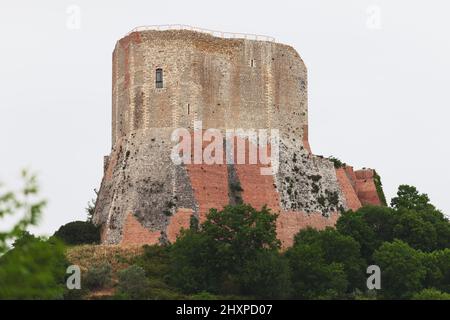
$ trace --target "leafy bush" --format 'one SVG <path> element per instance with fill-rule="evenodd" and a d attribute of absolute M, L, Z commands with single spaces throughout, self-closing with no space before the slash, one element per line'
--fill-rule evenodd
<path fill-rule="evenodd" d="M 336 226 L 337 230 L 342 234 L 350 236 L 360 243 L 363 257 L 370 263 L 372 260 L 372 254 L 384 242 L 391 242 L 396 239 L 402 240 L 415 249 L 430 252 L 436 250 L 450 248 L 450 223 L 440 211 L 428 208 L 424 210 L 412 209 L 405 208 L 404 204 L 397 209 L 377 206 L 368 206 L 361 208 L 355 212 L 350 211 L 343 214 L 338 220 Z"/>
<path fill-rule="evenodd" d="M 190 296 L 190 299 L 193 300 L 217 300 L 218 298 L 218 296 L 217 296 L 205 291 L 204 291 L 197 293 Z"/>
<path fill-rule="evenodd" d="M 62 299 L 65 289 L 65 273 L 68 263 L 64 254 L 64 246 L 57 240 L 48 240 L 41 238 L 37 238 L 32 235 L 26 233 L 16 241 L 12 249 L 0 257 L 0 299 Z"/>
<path fill-rule="evenodd" d="M 69 245 L 92 244 L 98 244 L 100 241 L 100 232 L 99 228 L 94 225 L 90 222 L 79 221 L 75 221 L 62 226 L 55 232 L 54 236 L 62 240 L 65 244 Z"/>
<path fill-rule="evenodd" d="M 89 292 L 90 291 L 86 288 L 82 288 L 80 289 L 66 289 L 64 293 L 63 299 L 66 300 L 83 300 Z"/>
<path fill-rule="evenodd" d="M 430 210 L 428 209 L 434 210 L 435 208 L 430 202 L 430 200 L 427 194 L 421 194 L 414 186 L 406 185 L 400 185 L 398 189 L 397 196 L 391 199 L 391 206 L 396 209 L 408 209 L 420 211 L 425 210 Z"/>
<path fill-rule="evenodd" d="M 290 284 L 290 270 L 288 260 L 282 256 L 279 252 L 272 250 L 259 250 L 253 259 L 248 259 L 244 264 L 242 269 L 239 274 L 239 282 L 241 286 L 241 293 L 243 294 L 265 299 L 276 299 L 289 297 L 291 289 Z"/>
<path fill-rule="evenodd" d="M 396 240 L 391 243 L 385 242 L 374 254 L 374 261 L 382 269 L 382 287 L 381 291 L 384 297 L 391 299 L 400 299 L 411 298 L 415 292 L 422 290 L 424 281 L 426 274 L 426 268 L 422 262 L 423 260 L 422 252 L 415 250 L 405 243 L 399 240 Z"/>
<path fill-rule="evenodd" d="M 329 227 L 321 231 L 315 229 L 309 228 L 301 230 L 295 237 L 294 247 L 302 244 L 317 245 L 320 247 L 325 263 L 329 264 L 334 263 L 338 263 L 342 265 L 346 274 L 346 278 L 349 283 L 349 288 L 352 292 L 355 289 L 365 289 L 365 270 L 366 264 L 360 253 L 360 244 L 351 237 L 341 234 L 335 229 Z"/>
<path fill-rule="evenodd" d="M 9 230 L 1 229 L 0 232 L 0 255 L 8 251 L 10 242 L 22 236 L 29 226 L 36 226 L 42 214 L 42 211 L 46 204 L 46 200 L 36 200 L 39 189 L 36 177 L 24 170 L 22 172 L 22 177 L 24 181 L 21 190 L 17 192 L 8 190 L 3 190 L 3 186 L 0 182 L 0 225 L 4 225 L 3 219 L 13 215 L 15 215 L 14 220 L 16 222 Z"/>
<path fill-rule="evenodd" d="M 143 254 L 127 264 L 137 263 L 120 273 L 116 299 L 187 299 L 200 300 L 223 299 L 274 299 L 283 298 L 306 299 L 447 299 L 450 292 L 450 223 L 442 213 L 429 203 L 428 198 L 420 194 L 412 187 L 401 187 L 392 207 L 366 206 L 354 212 L 345 212 L 339 218 L 336 227 L 317 230 L 309 228 L 302 230 L 295 236 L 294 245 L 285 252 L 280 252 L 280 243 L 276 236 L 276 215 L 266 208 L 259 211 L 246 204 L 225 207 L 222 211 L 211 209 L 204 222 L 199 226 L 198 219 L 191 218 L 191 229 L 183 230 L 175 243 L 164 246 L 145 246 Z M 366 286 L 366 267 L 374 263 L 381 268 L 381 290 L 368 290 Z M 330 199 L 323 196 L 324 203 L 331 202 L 333 194 L 326 194 Z"/>
<path fill-rule="evenodd" d="M 450 292 L 450 249 L 446 249 L 444 250 L 440 250 L 425 254 L 423 258 L 423 262 L 427 269 L 427 274 L 425 282 L 425 287 L 431 288 L 431 287 L 441 291 Z"/>
<path fill-rule="evenodd" d="M 324 251 L 319 244 L 310 244 L 301 242 L 288 250 L 286 254 L 289 260 L 292 272 L 292 276 L 291 280 L 293 289 L 292 297 L 296 299 L 335 299 L 342 298 L 347 291 L 348 283 L 343 264 L 334 262 L 327 263 Z"/>
<path fill-rule="evenodd" d="M 250 263 L 259 257 L 261 250 L 274 251 L 276 255 L 281 243 L 276 239 L 276 228 L 275 223 L 277 216 L 264 207 L 261 211 L 256 210 L 248 205 L 227 206 L 221 211 L 211 209 L 206 220 L 197 231 L 193 230 L 184 230 L 170 251 L 171 262 L 170 283 L 188 293 L 206 291 L 215 294 L 239 294 L 244 291 L 248 292 L 248 288 L 251 282 L 258 279 L 249 280 L 249 284 L 245 284 L 243 274 L 248 274 L 248 270 L 256 270 L 256 266 Z M 267 255 L 272 259 L 264 263 L 270 264 L 275 262 L 274 256 Z M 262 276 L 262 270 L 258 270 L 254 277 Z M 274 273 L 268 273 L 273 277 L 279 277 Z"/>
<path fill-rule="evenodd" d="M 125 297 L 132 299 L 145 299 L 148 288 L 148 283 L 144 269 L 136 265 L 133 265 L 126 269 L 122 270 L 119 274 L 119 285 L 118 283 L 119 294 L 121 294 Z"/>
<path fill-rule="evenodd" d="M 431 288 L 427 289 L 425 289 L 413 295 L 412 299 L 415 300 L 450 300 L 450 293 L 441 292 L 441 291 Z"/>
<path fill-rule="evenodd" d="M 332 163 L 333 161 L 334 166 L 336 169 L 341 168 L 347 167 L 346 166 L 346 164 L 344 163 L 339 159 L 333 156 L 331 156 L 328 158 Z"/>
<path fill-rule="evenodd" d="M 150 246 L 146 245 L 144 248 L 144 253 L 136 260 L 136 264 L 144 269 L 148 282 L 148 289 L 147 298 L 152 299 L 162 300 L 169 299 L 167 300 L 182 299 L 185 297 L 179 293 L 179 290 L 169 285 L 166 280 L 170 269 L 170 246 L 166 246 L 154 245 Z"/>
<path fill-rule="evenodd" d="M 137 260 L 137 265 L 143 268 L 148 277 L 163 278 L 168 273 L 170 264 L 169 247 L 158 245 L 146 245 L 143 247 L 144 253 Z"/>
<path fill-rule="evenodd" d="M 191 230 L 182 230 L 179 237 L 172 247 L 170 253 L 171 262 L 170 266 L 169 283 L 187 293 L 193 293 L 201 291 L 207 291 L 211 292 L 219 287 L 220 258 L 218 253 L 215 249 L 212 241 L 202 233 Z"/>
<path fill-rule="evenodd" d="M 87 272 L 83 278 L 82 276 L 82 286 L 86 286 L 89 290 L 96 290 L 104 288 L 111 284 L 111 278 L 112 268 L 109 263 L 103 263 L 103 264 L 91 267 Z"/>
<path fill-rule="evenodd" d="M 380 175 L 374 170 L 374 177 L 373 177 L 376 188 L 377 193 L 382 205 L 387 207 L 387 203 L 382 184 Z"/>
<path fill-rule="evenodd" d="M 356 240 L 361 245 L 361 253 L 367 262 L 371 262 L 373 252 L 385 241 L 393 241 L 393 233 L 392 229 L 394 224 L 393 221 L 394 218 L 392 209 L 383 207 L 367 206 L 361 208 L 355 212 L 350 211 L 343 213 L 336 223 L 336 228 L 339 233 L 349 236 Z"/>
<path fill-rule="evenodd" d="M 409 299 L 425 288 L 432 288 L 446 293 L 450 293 L 450 224 L 447 218 L 431 204 L 427 195 L 419 193 L 415 186 L 401 185 L 396 196 L 391 201 L 392 208 L 371 206 L 364 207 L 354 212 L 346 212 L 337 221 L 336 228 L 338 233 L 351 237 L 360 244 L 362 257 L 366 259 L 367 265 L 376 264 L 380 266 L 382 273 L 382 289 L 380 293 L 383 298 L 396 299 Z"/>

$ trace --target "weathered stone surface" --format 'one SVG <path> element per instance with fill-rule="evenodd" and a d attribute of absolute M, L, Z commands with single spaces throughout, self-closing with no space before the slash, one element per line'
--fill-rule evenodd
<path fill-rule="evenodd" d="M 186 166 L 176 166 L 171 162 L 170 154 L 172 146 L 170 139 L 171 129 L 149 129 L 137 131 L 122 139 L 120 143 L 113 149 L 103 182 L 100 191 L 94 217 L 94 223 L 108 226 L 104 234 L 104 243 L 119 243 L 123 235 L 123 224 L 126 219 L 126 215 L 130 213 L 146 228 L 152 232 L 157 231 L 162 232 L 162 240 L 166 237 L 166 229 L 173 215 L 178 215 L 177 208 L 190 208 L 194 214 L 197 210 L 196 202 L 187 171 Z"/>
<path fill-rule="evenodd" d="M 113 56 L 113 87 L 112 138 L 114 146 L 119 138 L 139 129 L 179 127 L 192 128 L 194 120 L 202 120 L 204 128 L 252 128 L 256 129 L 275 128 L 287 132 L 301 140 L 307 127 L 307 87 L 306 67 L 296 51 L 292 47 L 278 43 L 237 39 L 224 39 L 197 32 L 181 30 L 153 31 L 134 32 L 117 42 Z M 156 68 L 163 68 L 164 88 L 155 88 L 155 72 Z"/>
<path fill-rule="evenodd" d="M 324 215 L 339 211 L 347 207 L 336 176 L 334 165 L 327 159 L 310 154 L 301 144 L 297 139 L 291 138 L 289 139 L 283 139 L 280 148 L 280 168 L 279 172 L 276 176 L 276 181 L 283 209 L 290 211 L 303 211 L 307 213 L 320 212 Z"/>

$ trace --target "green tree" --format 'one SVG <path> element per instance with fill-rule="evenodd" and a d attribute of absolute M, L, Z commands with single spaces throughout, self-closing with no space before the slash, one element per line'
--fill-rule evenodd
<path fill-rule="evenodd" d="M 87 214 L 87 222 L 91 222 L 92 223 L 96 204 L 98 196 L 98 191 L 95 189 L 94 188 L 95 197 L 93 198 L 89 201 L 85 210 Z"/>
<path fill-rule="evenodd" d="M 448 220 L 441 211 L 437 210 L 435 206 L 431 204 L 428 195 L 422 194 L 413 186 L 405 185 L 400 185 L 396 197 L 392 198 L 391 205 L 395 210 L 395 215 L 394 238 L 402 239 L 415 248 L 426 251 L 430 251 L 450 248 L 450 224 Z"/>
<path fill-rule="evenodd" d="M 442 291 L 449 292 L 450 294 L 450 249 L 440 250 L 434 251 L 425 255 L 423 259 L 423 262 L 427 269 L 427 272 L 425 284 L 426 287 L 432 287 Z"/>
<path fill-rule="evenodd" d="M 105 262 L 98 265 L 91 266 L 82 278 L 82 285 L 86 287 L 91 290 L 95 290 L 102 289 L 107 287 L 111 284 L 112 280 L 112 268 L 111 264 Z"/>
<path fill-rule="evenodd" d="M 381 291 L 384 297 L 390 299 L 400 298 L 401 299 L 409 298 L 415 293 L 423 289 L 423 285 L 426 275 L 426 268 L 423 262 L 423 253 L 412 248 L 406 243 L 400 240 L 396 240 L 390 243 L 386 242 L 381 245 L 379 249 L 374 252 L 374 263 L 379 266 L 381 270 Z"/>
<path fill-rule="evenodd" d="M 436 251 L 432 253 L 434 256 L 436 263 L 437 268 L 440 270 L 441 276 L 438 283 L 435 284 L 435 287 L 439 289 L 447 292 L 450 293 L 450 248 L 442 250 Z"/>
<path fill-rule="evenodd" d="M 62 299 L 65 289 L 65 272 L 68 265 L 64 252 L 64 246 L 56 239 L 47 240 L 42 238 L 37 238 L 25 232 L 23 236 L 16 241 L 13 248 L 0 257 L 0 299 Z"/>
<path fill-rule="evenodd" d="M 148 299 L 154 299 L 158 300 L 163 299 L 169 299 L 171 300 L 183 298 L 176 288 L 172 287 L 168 282 L 167 279 L 171 266 L 170 254 L 171 246 L 154 245 L 150 246 L 147 245 L 143 247 L 144 253 L 136 261 L 137 265 L 143 268 L 144 271 L 148 280 L 148 293 L 145 294 Z"/>
<path fill-rule="evenodd" d="M 450 223 L 441 212 L 430 207 L 419 211 L 402 207 L 396 209 L 384 207 L 370 206 L 366 206 L 361 208 L 355 212 L 350 211 L 343 214 L 338 220 L 336 226 L 337 230 L 342 234 L 350 236 L 360 243 L 362 256 L 370 263 L 372 260 L 372 253 L 384 242 L 390 242 L 397 238 L 407 243 L 412 247 L 416 249 L 429 252 L 446 248 L 450 248 Z"/>
<path fill-rule="evenodd" d="M 290 270 L 288 260 L 275 250 L 258 250 L 254 258 L 245 261 L 243 268 L 239 273 L 239 282 L 242 288 L 241 293 L 247 295 L 254 296 L 265 299 L 269 299 L 288 298 L 290 294 Z"/>
<path fill-rule="evenodd" d="M 364 220 L 369 227 L 375 235 L 376 248 L 378 248 L 380 244 L 384 242 L 393 240 L 394 230 L 393 230 L 396 218 L 392 209 L 386 207 L 374 206 L 367 206 L 362 208 L 358 211 L 362 216 Z"/>
<path fill-rule="evenodd" d="M 58 238 L 68 245 L 93 244 L 98 244 L 100 241 L 100 232 L 99 228 L 94 225 L 90 222 L 79 221 L 75 221 L 66 224 L 60 227 L 53 235 Z"/>
<path fill-rule="evenodd" d="M 338 232 L 344 235 L 349 236 L 356 240 L 360 244 L 362 257 L 366 259 L 367 263 L 371 261 L 373 252 L 375 251 L 388 236 L 390 227 L 380 219 L 380 216 L 386 217 L 385 210 L 392 210 L 388 208 L 367 206 L 360 209 L 355 212 L 352 211 L 344 212 L 338 220 L 336 224 L 336 228 Z M 380 210 L 384 212 L 381 214 L 377 214 Z M 370 225 L 368 220 L 372 222 Z"/>
<path fill-rule="evenodd" d="M 292 275 L 291 279 L 292 287 L 292 297 L 295 299 L 338 299 L 344 297 L 347 290 L 348 284 L 347 278 L 344 269 L 343 263 L 327 263 L 324 252 L 320 245 L 316 244 L 299 243 L 288 250 L 286 254 L 290 264 Z"/>
<path fill-rule="evenodd" d="M 272 213 L 267 207 L 263 207 L 260 212 L 249 205 L 244 204 L 233 206 L 226 206 L 221 212 L 215 209 L 211 209 L 206 220 L 202 225 L 203 232 L 213 239 L 213 241 L 219 242 L 229 248 L 234 252 L 239 254 L 235 259 L 245 259 L 249 253 L 251 256 L 255 250 L 263 248 L 270 249 L 280 249 L 280 242 L 276 237 L 276 223 L 277 215 Z"/>
<path fill-rule="evenodd" d="M 424 220 L 422 215 L 414 210 L 400 208 L 395 213 L 395 218 L 393 222 L 393 238 L 400 239 L 404 241 L 414 248 L 424 251 L 431 251 L 437 249 L 437 234 L 435 226 L 429 221 Z"/>
<path fill-rule="evenodd" d="M 182 230 L 178 239 L 172 246 L 170 253 L 171 261 L 171 265 L 169 281 L 170 283 L 188 293 L 192 293 L 202 291 L 217 292 L 220 285 L 221 270 L 222 263 L 219 251 L 217 251 L 213 242 L 206 234 L 189 230 Z"/>
<path fill-rule="evenodd" d="M 309 228 L 300 231 L 295 237 L 294 246 L 302 244 L 316 245 L 320 246 L 324 259 L 325 263 L 329 264 L 334 263 L 339 263 L 343 265 L 349 285 L 349 290 L 352 291 L 356 289 L 364 289 L 366 284 L 365 268 L 367 264 L 361 256 L 359 243 L 351 237 L 341 234 L 334 228 L 329 227 L 321 231 L 315 229 Z"/>
<path fill-rule="evenodd" d="M 136 265 L 133 265 L 124 270 L 120 271 L 119 276 L 118 290 L 120 294 L 127 298 L 136 300 L 139 299 L 146 299 L 148 291 L 148 281 L 144 269 Z"/>
<path fill-rule="evenodd" d="M 13 215 L 17 222 L 8 230 L 0 232 L 0 299 L 58 299 L 63 297 L 65 285 L 65 272 L 67 264 L 64 254 L 64 247 L 58 240 L 54 239 L 47 240 L 43 238 L 38 238 L 26 232 L 28 227 L 36 225 L 41 215 L 46 202 L 38 199 L 38 184 L 35 176 L 23 170 L 22 175 L 24 186 L 17 192 L 0 190 L 0 220 Z M 7 245 L 12 241 L 14 242 L 12 249 Z"/>
<path fill-rule="evenodd" d="M 8 250 L 8 242 L 22 236 L 29 226 L 36 225 L 47 202 L 43 200 L 36 199 L 38 192 L 38 186 L 36 176 L 29 174 L 25 169 L 22 173 L 22 177 L 24 181 L 24 185 L 18 192 L 10 191 L 2 191 L 0 188 L 0 220 L 13 215 L 19 216 L 16 219 L 17 221 L 10 230 L 0 232 L 0 255 Z"/>
<path fill-rule="evenodd" d="M 416 187 L 408 185 L 400 185 L 398 189 L 397 196 L 391 199 L 391 206 L 396 209 L 401 209 L 399 208 L 408 209 L 419 211 L 431 209 L 434 210 L 435 208 L 430 202 L 430 200 L 427 194 L 420 194 Z"/>
<path fill-rule="evenodd" d="M 450 225 L 449 221 L 441 211 L 437 210 L 433 210 L 425 210 L 417 212 L 423 221 L 429 223 L 433 226 L 436 238 L 435 241 L 435 249 L 440 250 L 450 248 Z"/>
<path fill-rule="evenodd" d="M 148 276 L 158 278 L 162 278 L 168 274 L 170 267 L 170 259 L 169 252 L 170 248 L 169 246 L 153 245 L 145 245 L 143 248 L 144 252 L 142 256 L 141 255 L 137 261 L 137 264 L 144 269 L 145 272 Z"/>
<path fill-rule="evenodd" d="M 280 242 L 276 237 L 276 221 L 277 215 L 273 214 L 265 207 L 260 211 L 256 210 L 249 205 L 241 204 L 234 206 L 227 206 L 221 211 L 211 209 L 207 216 L 206 221 L 202 223 L 198 231 L 194 230 L 185 230 L 173 245 L 170 251 L 171 259 L 171 283 L 189 293 L 204 291 L 225 294 L 238 294 L 244 291 L 249 293 L 250 285 L 245 283 L 243 279 L 243 274 L 247 274 L 252 268 L 256 273 L 253 279 L 248 279 L 248 283 L 252 283 L 255 296 L 260 287 L 254 282 L 264 277 L 265 283 L 274 282 L 281 278 L 283 262 L 274 257 L 272 251 L 276 253 L 280 246 Z M 256 271 L 256 266 L 251 262 L 260 259 L 262 255 L 266 255 L 270 259 L 264 263 L 273 265 L 269 272 Z M 273 267 L 278 264 L 278 268 Z M 266 292 L 261 294 L 271 294 Z"/>

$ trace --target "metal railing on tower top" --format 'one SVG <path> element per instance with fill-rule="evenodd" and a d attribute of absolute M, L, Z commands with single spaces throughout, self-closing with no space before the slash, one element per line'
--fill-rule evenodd
<path fill-rule="evenodd" d="M 178 24 L 172 24 L 168 25 L 158 25 L 140 26 L 133 29 L 128 33 L 127 32 L 126 36 L 134 32 L 147 31 L 155 30 L 156 31 L 179 30 L 186 30 L 199 32 L 209 34 L 213 36 L 218 37 L 229 39 L 242 39 L 262 41 L 276 42 L 275 38 L 270 36 L 253 34 L 241 33 L 236 33 L 219 31 L 201 28 Z"/>

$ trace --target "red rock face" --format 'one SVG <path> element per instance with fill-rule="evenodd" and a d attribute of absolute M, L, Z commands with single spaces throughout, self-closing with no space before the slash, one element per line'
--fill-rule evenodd
<path fill-rule="evenodd" d="M 281 243 L 283 250 L 293 245 L 293 241 L 295 236 L 299 231 L 308 227 L 311 227 L 315 229 L 322 230 L 328 227 L 334 227 L 336 222 L 339 217 L 339 213 L 332 213 L 328 218 L 318 213 L 307 214 L 302 212 L 285 212 L 281 212 L 277 220 L 277 236 Z"/>
<path fill-rule="evenodd" d="M 191 183 L 195 198 L 199 206 L 199 218 L 200 222 L 204 221 L 206 213 L 212 208 L 215 208 L 219 210 L 226 206 L 229 202 L 228 195 L 228 180 L 227 165 L 216 165 L 192 164 L 186 166 Z"/>
<path fill-rule="evenodd" d="M 189 229 L 190 225 L 190 220 L 193 213 L 193 210 L 189 209 L 181 208 L 177 210 L 176 214 L 171 217 L 170 222 L 167 228 L 167 234 L 168 240 L 172 243 L 176 241 L 177 237 L 182 229 Z"/>
<path fill-rule="evenodd" d="M 203 141 L 201 144 L 202 148 L 201 154 L 195 154 L 195 139 L 200 139 L 197 141 L 201 141 L 204 131 L 201 133 L 196 131 L 191 136 L 192 164 L 186 165 L 187 171 L 191 184 L 194 195 L 199 207 L 199 223 L 203 222 L 207 213 L 213 208 L 220 210 L 224 207 L 229 204 L 228 192 L 229 188 L 228 183 L 228 173 L 224 155 L 221 162 L 225 164 L 194 164 L 197 162 L 195 158 L 202 155 L 209 143 Z"/>
<path fill-rule="evenodd" d="M 260 210 L 265 204 L 275 212 L 281 212 L 279 196 L 276 190 L 273 176 L 261 175 L 260 170 L 263 167 L 260 165 L 236 165 L 236 172 L 243 190 L 242 193 L 243 202 L 252 205 L 255 209 Z"/>
<path fill-rule="evenodd" d="M 347 166 L 344 168 L 337 169 L 337 176 L 343 191 L 347 199 L 349 208 L 353 210 L 356 210 L 362 206 L 367 205 L 374 205 L 376 206 L 383 205 L 377 191 L 374 178 L 374 169 L 365 169 L 354 171 L 351 166 Z"/>
<path fill-rule="evenodd" d="M 159 239 L 161 235 L 161 231 L 154 231 L 152 232 L 142 226 L 132 214 L 128 214 L 123 228 L 123 235 L 122 240 L 120 244 L 123 245 L 129 245 L 142 244 L 140 245 L 148 244 L 150 245 L 159 243 Z"/>
<path fill-rule="evenodd" d="M 362 205 L 382 205 L 382 204 L 377 192 L 376 187 L 374 180 L 374 171 L 371 169 L 362 169 L 364 170 L 359 170 L 355 172 L 356 180 L 356 186 L 355 188 Z"/>

